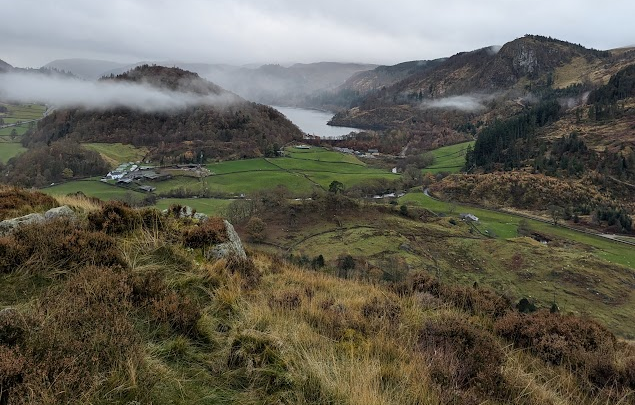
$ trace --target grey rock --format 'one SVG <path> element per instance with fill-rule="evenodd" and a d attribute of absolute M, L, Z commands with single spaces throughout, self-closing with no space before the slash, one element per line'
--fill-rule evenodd
<path fill-rule="evenodd" d="M 73 217 L 74 215 L 74 211 L 69 207 L 65 205 L 60 207 L 49 209 L 44 215 L 44 219 L 48 220 L 61 217 Z"/>
<path fill-rule="evenodd" d="M 208 219 L 208 216 L 206 214 L 197 212 L 193 215 L 193 218 L 198 220 L 201 221 Z"/>
<path fill-rule="evenodd" d="M 5 235 L 11 232 L 18 227 L 24 225 L 34 223 L 39 223 L 44 221 L 45 219 L 43 215 L 38 213 L 30 214 L 21 217 L 5 220 L 0 223 L 0 235 Z"/>
<path fill-rule="evenodd" d="M 183 217 L 192 217 L 193 213 L 193 209 L 192 208 L 188 206 L 184 206 L 181 215 Z"/>
<path fill-rule="evenodd" d="M 225 220 L 224 222 L 228 237 L 228 241 L 214 246 L 206 252 L 207 259 L 218 259 L 227 257 L 231 255 L 237 256 L 243 259 L 247 258 L 244 248 L 239 236 L 236 232 L 232 224 Z"/>

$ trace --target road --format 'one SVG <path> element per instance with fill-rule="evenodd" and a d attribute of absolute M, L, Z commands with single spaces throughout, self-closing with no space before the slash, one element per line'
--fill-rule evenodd
<path fill-rule="evenodd" d="M 624 244 L 635 246 L 635 242 L 625 240 L 620 238 L 620 235 L 599 233 L 584 229 L 573 227 L 566 224 L 560 224 L 557 226 L 577 232 L 591 235 L 607 239 Z M 540 222 L 548 224 L 553 224 L 553 222 L 542 218 L 515 212 L 511 212 L 503 210 L 482 207 L 475 204 L 461 203 L 462 205 L 471 206 L 480 209 L 503 214 L 516 216 Z M 428 187 L 424 191 L 424 195 L 434 200 L 444 202 L 430 195 Z"/>

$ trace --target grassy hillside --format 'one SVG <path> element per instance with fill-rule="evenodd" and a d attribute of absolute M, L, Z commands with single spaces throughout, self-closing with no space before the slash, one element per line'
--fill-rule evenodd
<path fill-rule="evenodd" d="M 592 320 L 547 311 L 521 314 L 505 298 L 479 286 L 457 287 L 416 268 L 403 281 L 370 283 L 349 273 L 350 280 L 334 276 L 338 269 L 329 265 L 317 271 L 291 264 L 277 256 L 250 249 L 248 258 L 204 259 L 193 235 L 208 235 L 208 242 L 225 238 L 216 218 L 203 225 L 156 215 L 150 211 L 135 212 L 116 204 L 102 206 L 66 199 L 79 213 L 78 221 L 55 220 L 43 226 L 34 224 L 0 240 L 0 287 L 10 293 L 0 295 L 0 308 L 12 307 L 0 317 L 0 374 L 3 400 L 11 404 L 101 403 L 338 404 L 562 404 L 633 403 L 635 349 Z"/>
<path fill-rule="evenodd" d="M 159 200 L 156 204 L 156 208 L 162 210 L 167 209 L 173 205 L 185 205 L 190 207 L 198 212 L 211 216 L 222 216 L 226 208 L 232 201 L 228 199 L 210 199 L 212 198 L 183 199 L 167 198 Z"/>
<path fill-rule="evenodd" d="M 0 142 L 0 163 L 5 163 L 11 158 L 17 156 L 27 150 L 20 143 L 16 142 Z"/>
<path fill-rule="evenodd" d="M 313 200 L 279 205 L 268 203 L 266 195 L 249 214 L 261 218 L 266 225 L 264 240 L 267 249 L 291 255 L 300 263 L 310 263 L 321 255 L 327 264 L 336 266 L 349 254 L 356 264 L 350 274 L 364 279 L 391 281 L 404 280 L 413 269 L 425 269 L 446 281 L 468 286 L 476 283 L 488 286 L 516 301 L 532 296 L 537 305 L 547 309 L 555 300 L 565 310 L 599 319 L 621 336 L 635 337 L 635 324 L 630 318 L 630 311 L 635 302 L 635 290 L 630 280 L 635 276 L 635 255 L 631 246 L 512 215 L 435 201 L 421 193 L 411 193 L 400 199 L 400 204 L 407 204 L 407 215 L 397 206 L 367 203 L 358 203 L 325 195 Z M 459 213 L 468 212 L 479 217 L 479 223 L 471 225 L 459 219 Z M 238 231 L 245 237 L 250 237 L 248 221 L 236 221 Z M 229 206 L 227 214 L 247 209 Z M 543 245 L 534 238 L 550 241 Z M 432 216 L 429 210 L 444 216 Z"/>
<path fill-rule="evenodd" d="M 436 149 L 431 152 L 435 159 L 433 165 L 425 168 L 424 173 L 437 173 L 441 172 L 458 173 L 465 165 L 465 158 L 468 147 L 474 145 L 473 141 L 466 142 L 457 144 Z"/>
<path fill-rule="evenodd" d="M 98 198 L 105 201 L 112 200 L 121 199 L 129 195 L 140 197 L 144 194 L 135 191 L 118 187 L 100 182 L 98 179 L 88 179 L 84 180 L 73 181 L 56 185 L 42 189 L 42 192 L 50 195 L 59 196 L 63 196 L 74 193 L 81 192 L 88 196 Z"/>
<path fill-rule="evenodd" d="M 110 144 L 108 143 L 87 143 L 82 145 L 99 153 L 107 162 L 111 164 L 113 168 L 124 162 L 135 162 L 140 161 L 147 155 L 148 151 L 146 148 L 137 148 L 131 145 L 126 145 L 119 143 Z"/>
<path fill-rule="evenodd" d="M 336 181 L 343 183 L 346 188 L 377 179 L 390 180 L 398 180 L 400 176 L 387 171 L 368 167 L 354 156 L 331 151 L 321 148 L 313 148 L 305 152 L 288 147 L 287 156 L 278 158 L 261 158 L 222 162 L 206 165 L 213 175 L 200 179 L 192 177 L 185 173 L 173 172 L 174 177 L 166 181 L 148 182 L 157 189 L 155 194 L 164 195 L 178 194 L 178 190 L 185 190 L 183 194 L 194 195 L 217 194 L 228 196 L 253 193 L 259 191 L 272 189 L 279 185 L 285 186 L 292 197 L 309 196 L 315 188 L 327 189 L 331 182 Z M 89 184 L 83 181 L 66 183 L 58 189 L 80 191 Z M 119 146 L 112 145 L 101 147 L 120 159 L 128 152 L 114 152 Z M 106 190 L 103 184 L 90 185 L 86 194 L 93 193 L 97 190 Z M 122 191 L 113 187 L 113 192 L 118 194 Z M 106 192 L 105 196 L 108 200 L 114 198 Z M 131 153 L 141 152 L 136 149 L 130 149 Z"/>

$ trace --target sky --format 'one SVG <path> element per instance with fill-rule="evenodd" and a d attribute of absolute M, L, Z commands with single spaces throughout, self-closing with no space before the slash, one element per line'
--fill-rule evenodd
<path fill-rule="evenodd" d="M 55 59 L 82 58 L 109 60 L 124 63 L 143 61 L 171 61 L 240 64 L 280 63 L 329 61 L 393 64 L 409 60 L 433 59 L 492 45 L 500 45 L 526 34 L 545 35 L 599 49 L 607 49 L 635 45 L 635 31 L 632 27 L 635 4 L 632 0 L 609 0 L 601 3 L 584 0 L 444 0 L 440 1 L 418 0 L 105 0 L 0 0 L 0 59 L 18 67 L 39 67 Z"/>

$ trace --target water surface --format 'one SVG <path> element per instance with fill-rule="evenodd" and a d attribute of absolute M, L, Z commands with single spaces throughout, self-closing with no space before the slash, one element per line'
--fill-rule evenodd
<path fill-rule="evenodd" d="M 351 132 L 359 132 L 359 129 L 353 128 L 328 126 L 327 122 L 332 118 L 333 114 L 321 111 L 301 108 L 272 106 L 283 114 L 291 121 L 295 124 L 304 132 L 310 135 L 317 135 L 323 138 L 334 138 L 349 134 Z"/>

